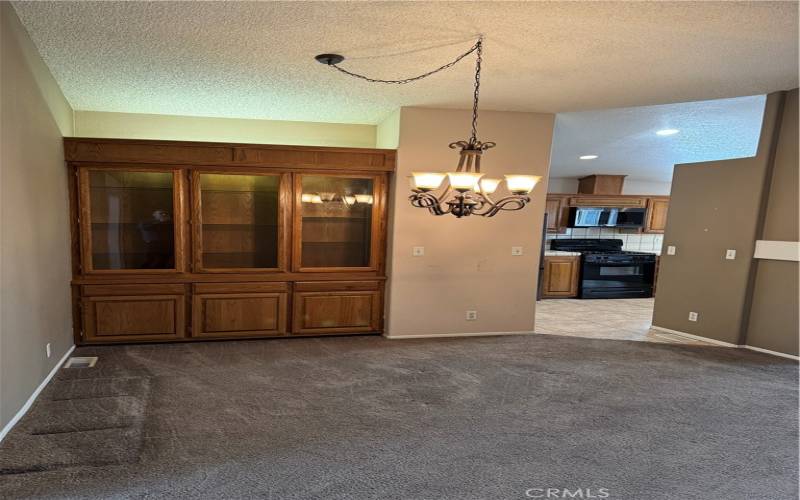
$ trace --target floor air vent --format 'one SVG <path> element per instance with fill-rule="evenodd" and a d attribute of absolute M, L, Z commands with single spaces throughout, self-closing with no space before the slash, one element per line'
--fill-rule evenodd
<path fill-rule="evenodd" d="M 67 368 L 89 368 L 94 367 L 97 361 L 98 357 L 70 357 L 64 367 Z"/>

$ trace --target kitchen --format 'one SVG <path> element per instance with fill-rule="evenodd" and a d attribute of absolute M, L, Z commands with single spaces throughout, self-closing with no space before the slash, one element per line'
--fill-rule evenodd
<path fill-rule="evenodd" d="M 692 339 L 651 328 L 663 250 L 665 259 L 673 249 L 665 239 L 674 165 L 754 156 L 757 148 L 765 104 L 765 96 L 748 96 L 738 98 L 590 111 L 561 113 L 556 116 L 546 203 L 546 222 L 543 229 L 535 329 L 537 333 L 608 339 L 692 343 Z"/>
<path fill-rule="evenodd" d="M 686 339 L 650 330 L 653 302 L 656 289 L 660 255 L 669 207 L 669 196 L 661 194 L 623 194 L 626 175 L 593 174 L 578 179 L 576 193 L 548 192 L 546 204 L 546 220 L 538 289 L 539 298 L 537 332 L 593 337 L 674 342 Z"/>

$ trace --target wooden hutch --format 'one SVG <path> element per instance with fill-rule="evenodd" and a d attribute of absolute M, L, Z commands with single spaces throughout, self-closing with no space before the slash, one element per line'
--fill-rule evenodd
<path fill-rule="evenodd" d="M 296 336 L 347 333 L 378 333 L 382 332 L 388 183 L 395 166 L 395 150 L 133 140 L 66 138 L 64 142 L 66 164 L 69 170 L 72 230 L 74 331 L 76 344 Z"/>

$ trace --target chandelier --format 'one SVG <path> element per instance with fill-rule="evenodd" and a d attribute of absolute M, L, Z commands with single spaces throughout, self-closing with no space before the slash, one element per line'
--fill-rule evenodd
<path fill-rule="evenodd" d="M 482 35 L 471 48 L 449 63 L 415 77 L 399 80 L 389 80 L 375 79 L 351 72 L 339 66 L 345 58 L 338 54 L 321 54 L 316 56 L 316 60 L 347 75 L 373 83 L 398 84 L 407 84 L 430 76 L 454 65 L 474 51 L 476 55 L 471 132 L 469 139 L 449 143 L 450 149 L 459 149 L 459 159 L 455 171 L 443 172 L 412 172 L 410 202 L 415 207 L 428 209 L 433 215 L 451 214 L 458 218 L 474 215 L 491 217 L 502 211 L 511 211 L 523 209 L 531 200 L 529 194 L 542 177 L 531 175 L 504 175 L 504 179 L 485 177 L 481 170 L 481 157 L 485 151 L 496 146 L 495 142 L 477 140 L 478 109 L 483 40 Z M 508 194 L 494 201 L 492 197 L 504 181 Z"/>

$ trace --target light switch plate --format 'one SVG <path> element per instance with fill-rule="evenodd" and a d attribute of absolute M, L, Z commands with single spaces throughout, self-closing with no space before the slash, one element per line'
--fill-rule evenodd
<path fill-rule="evenodd" d="M 467 310 L 466 313 L 466 320 L 469 321 L 473 321 L 477 320 L 477 311 L 471 310 Z"/>
<path fill-rule="evenodd" d="M 672 245 L 668 245 L 670 246 L 667 246 L 667 254 L 670 255 L 675 255 L 676 253 L 676 247 Z"/>
<path fill-rule="evenodd" d="M 421 246 L 416 246 L 412 248 L 412 256 L 424 256 L 425 252 L 425 248 Z"/>
<path fill-rule="evenodd" d="M 688 317 L 689 321 L 695 322 L 698 321 L 698 313 L 696 312 L 689 312 L 689 316 Z"/>
<path fill-rule="evenodd" d="M 725 257 L 728 260 L 734 260 L 736 256 L 736 250 L 734 249 L 727 249 Z"/>
<path fill-rule="evenodd" d="M 519 246 L 512 246 L 511 249 L 511 255 L 514 256 L 519 256 L 523 255 L 523 247 Z"/>

